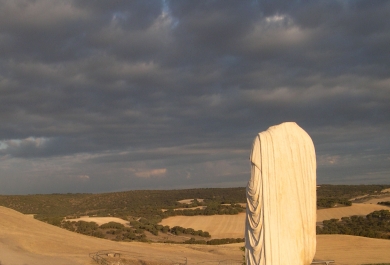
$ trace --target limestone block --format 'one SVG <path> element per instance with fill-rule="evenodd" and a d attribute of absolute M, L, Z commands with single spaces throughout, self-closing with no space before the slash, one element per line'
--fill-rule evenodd
<path fill-rule="evenodd" d="M 247 202 L 245 236 L 245 255 L 247 264 L 276 265 L 309 265 L 313 260 L 316 249 L 316 161 L 314 145 L 309 135 L 294 122 L 287 122 L 270 128 L 266 131 L 259 133 L 254 140 L 250 157 L 251 167 L 251 177 L 246 188 Z"/>

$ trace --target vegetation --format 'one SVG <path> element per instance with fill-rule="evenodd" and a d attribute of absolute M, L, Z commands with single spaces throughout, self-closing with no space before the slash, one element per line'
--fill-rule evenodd
<path fill-rule="evenodd" d="M 242 264 L 245 265 L 246 263 L 245 254 L 243 256 L 243 260 Z M 245 253 L 245 247 L 245 246 L 241 247 L 239 249 Z"/>
<path fill-rule="evenodd" d="M 198 215 L 231 214 L 237 214 L 245 210 L 238 203 L 246 203 L 245 187 L 238 188 L 225 188 L 221 189 L 215 188 L 176 190 L 154 190 L 132 191 L 96 194 L 61 194 L 27 195 L 0 195 L 0 205 L 14 209 L 25 214 L 33 214 L 36 219 L 76 232 L 98 237 L 107 238 L 114 240 L 135 240 L 144 241 L 146 237 L 145 231 L 156 236 L 160 233 L 169 233 L 174 235 L 185 234 L 194 236 L 195 241 L 212 243 L 201 238 L 211 236 L 205 231 L 196 231 L 191 228 L 169 227 L 158 225 L 161 220 L 170 216 L 183 215 L 189 216 Z M 352 204 L 348 199 L 367 194 L 374 194 L 390 187 L 390 185 L 321 185 L 317 190 L 317 208 L 327 208 L 341 205 L 346 206 Z M 104 217 L 108 216 L 121 218 L 130 222 L 131 227 L 126 227 L 118 223 L 111 223 L 100 226 L 81 221 L 73 222 L 66 220 L 86 215 Z M 178 201 L 193 198 L 190 203 L 182 203 Z M 324 228 L 320 228 L 323 234 L 327 231 L 324 224 Z M 388 206 L 389 201 L 380 203 Z M 223 239 L 228 242 L 231 239 Z M 190 239 L 192 244 L 194 240 Z M 195 199 L 200 198 L 204 200 Z"/>
<path fill-rule="evenodd" d="M 225 188 L 223 189 L 212 188 L 208 189 L 170 190 L 169 191 L 159 190 L 129 191 L 123 192 L 96 194 L 57 194 L 35 195 L 0 195 L 0 205 L 14 209 L 25 214 L 35 214 L 35 218 L 46 222 L 53 223 L 55 218 L 60 217 L 75 217 L 84 215 L 95 216 L 112 216 L 121 218 L 127 221 L 129 216 L 138 217 L 143 217 L 155 223 L 157 223 L 164 218 L 174 215 L 223 214 L 233 214 L 243 210 L 241 207 L 235 203 L 246 201 L 245 194 L 245 188 Z M 191 205 L 179 203 L 178 201 L 189 198 L 201 198 L 205 200 L 202 203 L 195 201 Z M 173 211 L 173 209 L 182 208 L 189 208 L 196 204 L 206 206 L 204 210 L 199 209 L 195 210 L 181 210 Z M 223 206 L 223 204 L 233 204 L 235 206 Z M 168 209 L 165 213 L 161 209 Z"/>
<path fill-rule="evenodd" d="M 185 207 L 186 209 L 169 209 L 163 213 L 163 217 L 165 218 L 166 217 L 180 215 L 190 216 L 201 215 L 215 215 L 217 214 L 222 215 L 226 214 L 228 215 L 232 215 L 237 214 L 244 211 L 244 209 L 241 205 L 233 203 L 229 205 L 225 204 L 221 204 L 217 202 L 213 201 L 207 201 L 209 202 L 201 203 L 196 203 L 196 206 L 191 206 L 194 204 L 186 205 Z M 192 207 L 197 207 L 198 206 L 204 206 L 205 208 L 187 209 Z"/>
<path fill-rule="evenodd" d="M 217 239 L 213 239 L 208 241 L 202 240 L 197 240 L 194 238 L 192 238 L 183 242 L 186 244 L 199 244 L 216 245 L 227 244 L 236 243 L 245 242 L 245 239 L 243 238 L 229 238 Z"/>
<path fill-rule="evenodd" d="M 147 241 L 145 231 L 157 236 L 160 233 L 176 235 L 190 235 L 198 237 L 210 237 L 209 231 L 195 230 L 191 228 L 184 228 L 179 226 L 171 227 L 151 223 L 146 219 L 141 217 L 138 221 L 134 220 L 130 222 L 131 227 L 127 227 L 122 224 L 115 222 L 110 222 L 100 226 L 94 222 L 78 221 L 62 221 L 59 226 L 67 230 L 91 236 L 119 241 Z"/>
<path fill-rule="evenodd" d="M 330 208 L 342 205 L 343 206 L 351 206 L 352 204 L 352 202 L 347 199 L 341 198 L 331 198 L 327 197 L 325 198 L 318 198 L 317 201 L 317 208 Z"/>
<path fill-rule="evenodd" d="M 341 220 L 337 219 L 325 220 L 323 222 L 323 227 L 317 226 L 317 234 L 341 234 L 361 236 L 373 238 L 390 239 L 390 214 L 389 210 L 382 210 L 378 211 L 375 211 L 369 214 L 365 218 L 364 216 L 360 216 L 342 217 Z"/>
<path fill-rule="evenodd" d="M 383 205 L 390 206 L 390 201 L 387 201 L 383 202 L 378 202 L 377 204 Z"/>
<path fill-rule="evenodd" d="M 222 189 L 200 189 L 160 191 L 133 191 L 98 194 L 57 194 L 14 196 L 0 196 L 0 205 L 11 208 L 26 214 L 33 214 L 36 219 L 58 226 L 71 231 L 87 235 L 121 241 L 146 241 L 146 231 L 156 236 L 162 233 L 177 235 L 184 234 L 194 236 L 198 239 L 210 237 L 209 232 L 190 228 L 162 226 L 158 224 L 162 219 L 170 216 L 183 215 L 191 216 L 196 215 L 237 214 L 245 209 L 236 203 L 245 202 L 245 188 L 226 188 Z M 68 220 L 84 215 L 93 216 L 108 216 L 121 218 L 130 222 L 130 227 L 126 227 L 121 224 L 112 222 L 99 227 L 96 223 L 83 221 L 73 222 Z M 190 203 L 182 203 L 178 201 L 194 197 Z M 202 201 L 195 199 L 200 197 Z"/>
<path fill-rule="evenodd" d="M 245 187 L 237 188 L 213 188 L 197 189 L 175 190 L 144 190 L 120 192 L 96 194 L 58 194 L 24 195 L 0 195 L 0 205 L 13 209 L 25 214 L 34 214 L 37 219 L 51 223 L 58 223 L 58 217 L 64 217 L 75 218 L 82 215 L 97 216 L 112 216 L 121 218 L 127 221 L 129 216 L 136 217 L 143 217 L 155 223 L 166 217 L 177 215 L 190 215 L 235 214 L 243 210 L 237 203 L 246 203 Z M 318 207 L 332 207 L 336 204 L 347 204 L 348 200 L 354 197 L 369 194 L 375 194 L 383 189 L 390 188 L 390 185 L 321 185 L 317 190 Z M 191 204 L 178 203 L 179 200 L 194 198 Z M 204 209 L 189 209 L 198 206 L 204 206 Z M 199 202 L 196 198 L 201 198 L 205 201 Z M 166 210 L 164 213 L 162 209 Z M 185 208 L 181 210 L 177 209 Z"/>
<path fill-rule="evenodd" d="M 349 201 L 349 200 L 355 197 L 361 196 L 369 194 L 370 195 L 374 195 L 381 191 L 381 190 L 386 189 L 390 187 L 390 185 L 329 185 L 321 185 L 317 189 L 317 208 L 329 208 L 339 206 L 351 206 L 353 202 Z"/>
<path fill-rule="evenodd" d="M 375 194 L 379 192 L 384 189 L 390 188 L 390 185 L 332 185 L 324 184 L 317 188 L 317 198 L 336 198 L 351 199 L 355 197 L 364 195 L 369 194 Z"/>

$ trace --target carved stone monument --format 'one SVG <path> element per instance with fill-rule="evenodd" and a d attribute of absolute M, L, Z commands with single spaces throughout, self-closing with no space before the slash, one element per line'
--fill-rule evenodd
<path fill-rule="evenodd" d="M 276 265 L 309 265 L 313 260 L 316 249 L 316 161 L 314 145 L 309 135 L 294 122 L 287 122 L 270 128 L 266 131 L 259 133 L 254 140 L 250 158 L 251 164 L 251 177 L 246 188 L 247 202 L 245 236 L 245 256 L 247 264 Z"/>

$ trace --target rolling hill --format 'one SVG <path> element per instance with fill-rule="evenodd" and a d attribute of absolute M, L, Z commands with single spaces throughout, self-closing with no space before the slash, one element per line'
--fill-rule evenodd
<path fill-rule="evenodd" d="M 90 265 L 95 264 L 88 254 L 102 250 L 111 249 L 122 251 L 129 251 L 135 255 L 140 255 L 145 257 L 156 256 L 172 257 L 172 259 L 179 257 L 186 257 L 189 264 L 207 261 L 233 259 L 237 260 L 242 260 L 242 251 L 238 248 L 244 244 L 236 244 L 220 246 L 180 245 L 143 243 L 137 242 L 118 242 L 86 236 L 65 230 L 39 221 L 15 211 L 4 207 L 0 207 L 0 260 L 4 265 L 15 264 L 38 265 L 46 264 L 67 265 L 71 264 L 78 265 Z"/>
<path fill-rule="evenodd" d="M 69 264 L 82 265 L 92 265 L 96 263 L 87 254 L 101 250 L 112 249 L 123 251 L 128 251 L 136 255 L 140 255 L 144 257 L 161 256 L 175 258 L 185 256 L 190 264 L 231 259 L 241 261 L 243 252 L 239 250 L 243 243 L 216 246 L 198 245 L 186 245 L 142 243 L 136 242 L 117 242 L 86 236 L 68 231 L 36 220 L 11 209 L 0 207 L 0 259 L 4 265 L 13 264 L 39 265 L 48 264 L 65 265 Z M 375 239 L 342 235 L 317 235 L 317 251 L 315 259 L 335 259 L 337 265 L 347 264 L 352 265 L 390 262 L 390 240 Z"/>

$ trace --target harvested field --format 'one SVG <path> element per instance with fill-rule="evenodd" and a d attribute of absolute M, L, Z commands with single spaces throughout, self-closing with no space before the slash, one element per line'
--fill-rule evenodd
<path fill-rule="evenodd" d="M 368 194 L 363 195 L 359 196 L 349 199 L 349 201 L 353 201 L 365 198 L 366 197 L 370 195 Z"/>
<path fill-rule="evenodd" d="M 178 201 L 179 203 L 186 204 L 191 204 L 194 199 L 185 199 Z M 201 199 L 197 198 L 198 203 L 199 202 L 203 202 L 204 200 L 205 199 Z"/>
<path fill-rule="evenodd" d="M 200 216 L 180 216 L 170 217 L 162 220 L 160 224 L 165 225 L 169 225 L 170 227 L 177 226 L 181 226 L 187 228 L 192 228 L 196 230 L 200 230 L 207 231 L 211 234 L 212 238 L 244 238 L 245 213 L 241 213 L 236 215 L 222 215 Z"/>
<path fill-rule="evenodd" d="M 348 265 L 369 264 L 390 263 L 390 240 L 377 239 L 354 236 L 342 235 L 317 235 L 317 249 L 315 257 L 318 259 L 328 259 L 335 260 L 335 265 Z"/>
<path fill-rule="evenodd" d="M 363 202 L 365 204 L 377 204 L 378 202 L 389 201 L 390 201 L 390 196 L 382 196 L 384 195 L 381 196 L 373 197 L 368 200 Z M 390 211 L 390 206 L 389 209 Z"/>
<path fill-rule="evenodd" d="M 96 263 L 89 257 L 89 253 L 95 253 L 101 250 L 113 249 L 122 252 L 131 253 L 131 255 L 146 257 L 157 257 L 162 256 L 166 259 L 175 260 L 179 257 L 186 257 L 189 265 L 201 262 L 217 261 L 230 259 L 235 260 L 242 260 L 243 252 L 239 250 L 243 243 L 216 246 L 198 245 L 185 245 L 142 243 L 134 242 L 128 243 L 112 241 L 90 237 L 75 233 L 44 223 L 5 207 L 0 207 L 0 259 L 4 265 L 21 264 L 36 265 L 47 264 L 66 265 L 70 264 L 79 265 L 92 265 Z M 334 259 L 337 265 L 356 265 L 366 263 L 390 263 L 390 240 L 384 240 L 342 235 L 318 235 L 317 240 L 317 252 L 315 258 L 320 259 Z M 246 215 L 240 213 L 241 217 Z"/>
<path fill-rule="evenodd" d="M 116 222 L 127 226 L 129 225 L 129 221 L 126 221 L 122 219 L 114 217 L 92 217 L 84 216 L 79 218 L 73 219 L 66 219 L 66 221 L 79 221 L 94 222 L 98 224 L 99 226 L 106 223 L 112 222 Z"/>
<path fill-rule="evenodd" d="M 116 242 L 108 240 L 91 237 L 69 231 L 44 223 L 10 209 L 0 206 L 0 261 L 5 265 L 19 264 L 38 265 L 46 264 L 67 265 L 71 264 L 76 265 L 91 265 L 96 264 L 89 256 L 89 254 L 102 250 L 112 249 L 122 251 L 130 251 L 136 255 L 147 257 L 160 256 L 173 259 L 180 257 L 186 257 L 189 264 L 214 260 L 214 261 L 230 259 L 238 260 L 242 260 L 242 251 L 238 248 L 244 244 L 238 244 L 219 246 L 195 245 L 184 245 L 144 243 L 136 242 Z"/>
<path fill-rule="evenodd" d="M 237 215 L 223 215 L 201 216 L 179 216 L 171 217 L 162 220 L 161 225 L 169 225 L 170 227 L 177 226 L 181 226 L 187 228 L 194 228 L 192 229 L 207 231 L 211 234 L 212 238 L 226 238 L 230 237 L 235 238 L 244 238 L 245 220 L 245 213 L 241 213 Z M 374 211 L 379 210 L 386 209 L 390 210 L 390 207 L 381 205 L 369 204 L 354 204 L 351 206 L 317 210 L 317 222 L 320 222 L 334 218 L 341 219 L 339 218 L 355 215 L 366 215 Z"/>
<path fill-rule="evenodd" d="M 321 222 L 324 220 L 328 220 L 334 218 L 339 219 L 342 217 L 346 217 L 356 215 L 366 215 L 374 211 L 385 209 L 386 210 L 390 210 L 390 207 L 385 206 L 381 205 L 371 204 L 362 204 L 358 203 L 360 204 L 352 204 L 352 206 L 324 209 L 317 210 L 317 222 Z"/>

